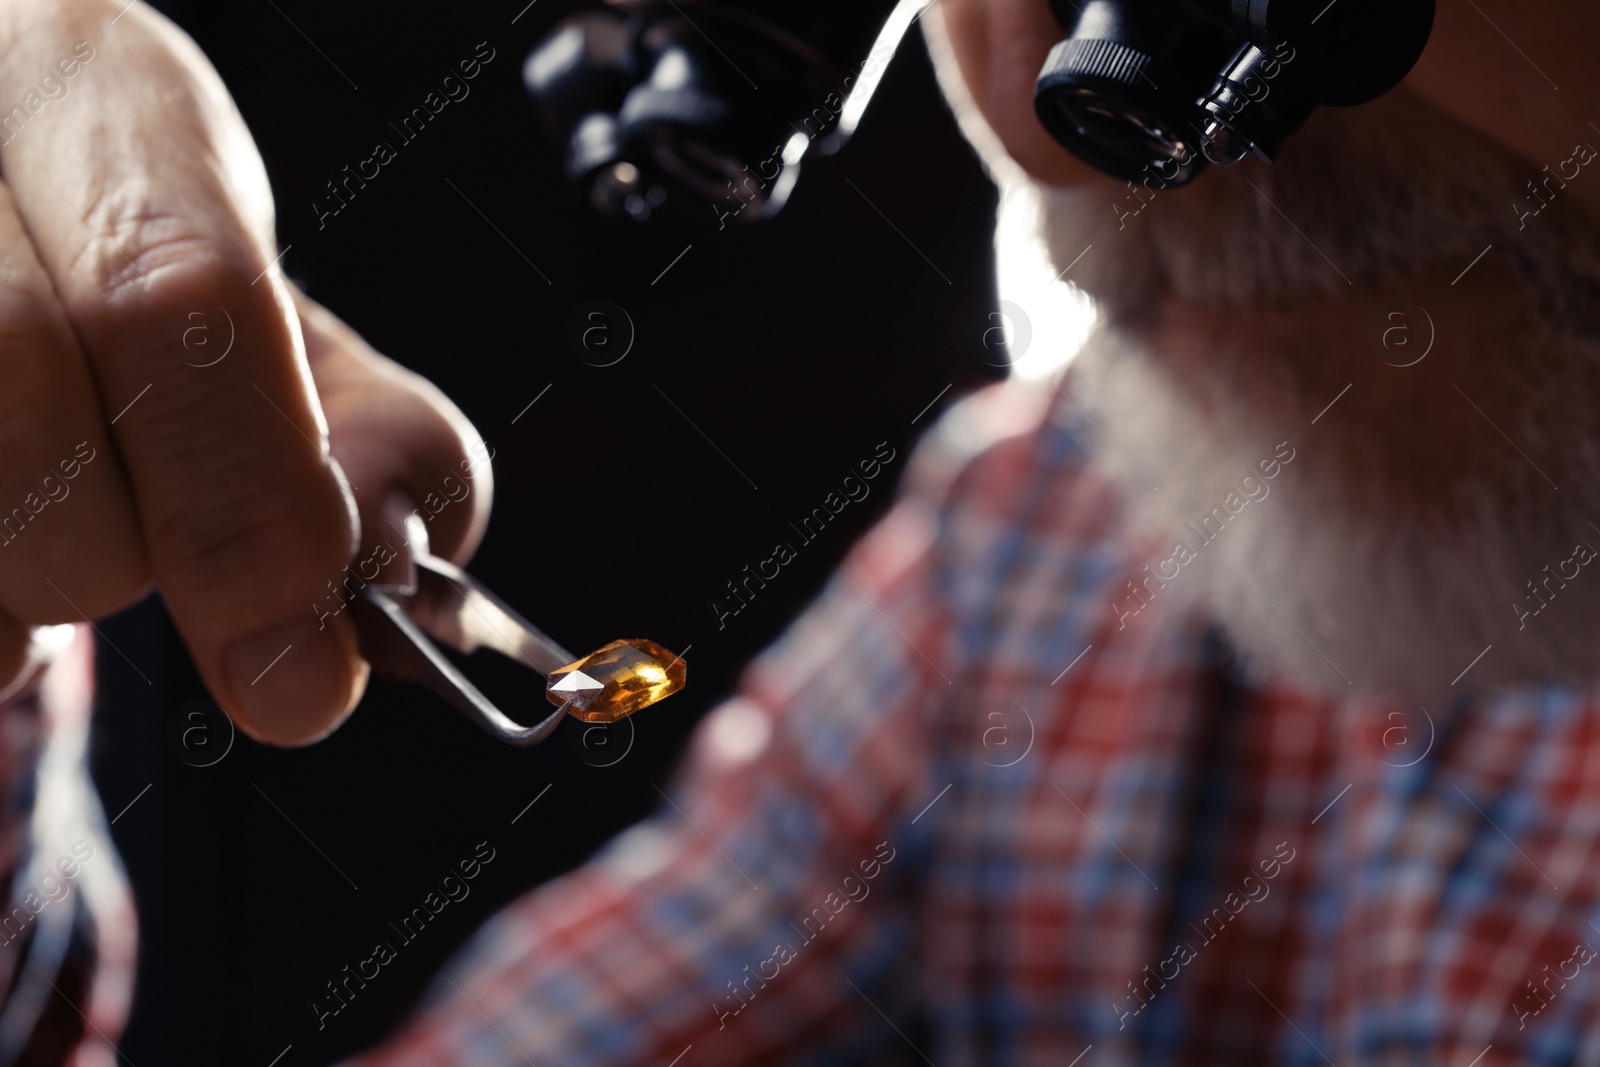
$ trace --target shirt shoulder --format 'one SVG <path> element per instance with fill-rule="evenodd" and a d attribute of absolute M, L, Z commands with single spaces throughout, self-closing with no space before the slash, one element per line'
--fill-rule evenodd
<path fill-rule="evenodd" d="M 915 445 L 904 484 L 905 493 L 942 501 L 955 497 L 977 482 L 1003 494 L 1005 489 L 1044 472 L 1070 477 L 1087 464 L 1088 454 L 1054 416 L 1065 398 L 1047 383 L 1008 380 L 986 386 L 956 401 Z"/>
<path fill-rule="evenodd" d="M 1084 444 L 1087 428 L 1069 393 L 1047 382 L 1007 381 L 981 389 L 953 405 L 915 446 L 902 489 L 902 503 L 926 516 L 942 567 L 945 589 L 958 613 L 978 608 L 1019 585 L 1042 581 L 1069 586 L 1081 596 L 1123 570 L 1151 539 L 1133 524 L 1124 492 Z M 856 550 L 864 555 L 873 552 L 872 534 Z"/>

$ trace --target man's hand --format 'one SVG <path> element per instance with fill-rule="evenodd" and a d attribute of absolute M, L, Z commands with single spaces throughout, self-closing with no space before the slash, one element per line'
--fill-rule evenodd
<path fill-rule="evenodd" d="M 191 40 L 140 2 L 0 0 L 0 544 L 0 686 L 22 668 L 28 626 L 99 617 L 128 606 L 157 584 L 212 693 L 248 734 L 279 743 L 304 743 L 333 729 L 361 695 L 366 675 L 349 614 L 335 595 L 360 547 L 403 539 L 385 520 L 471 476 L 470 493 L 441 510 L 429 527 L 434 552 L 458 558 L 470 552 L 485 524 L 491 483 L 472 426 L 436 389 L 376 355 L 335 318 L 292 290 L 275 264 L 272 200 L 260 158 L 220 80 Z"/>

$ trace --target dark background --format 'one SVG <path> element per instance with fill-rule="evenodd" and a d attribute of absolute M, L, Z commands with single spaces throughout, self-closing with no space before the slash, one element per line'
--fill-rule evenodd
<path fill-rule="evenodd" d="M 141 969 L 134 1014 L 120 1048 L 131 1063 L 263 1065 L 292 1045 L 279 1067 L 331 1063 L 392 1031 L 452 950 L 499 905 L 578 862 L 619 829 L 654 809 L 692 725 L 734 682 L 738 668 L 782 629 L 888 497 L 912 439 L 950 400 L 996 373 L 966 349 L 967 325 L 993 307 L 992 192 L 938 95 L 919 35 L 909 39 L 856 140 L 836 159 L 811 161 L 788 208 L 775 222 L 717 232 L 714 215 L 649 228 L 599 221 L 561 185 L 558 157 L 537 128 L 519 78 L 523 56 L 572 3 L 542 0 L 511 24 L 526 0 L 469 5 L 253 0 L 240 4 L 158 4 L 196 38 L 233 92 L 264 156 L 276 192 L 286 272 L 390 356 L 430 377 L 465 410 L 495 450 L 495 517 L 472 571 L 568 647 L 584 651 L 619 636 L 648 636 L 688 655 L 690 689 L 638 719 L 636 744 L 614 767 L 590 767 L 562 735 L 530 751 L 499 745 L 425 691 L 376 679 L 354 718 L 331 739 L 302 751 L 269 750 L 240 737 L 216 766 L 189 767 L 168 748 L 166 725 L 182 703 L 205 695 L 156 600 L 101 626 L 123 656 L 102 645 L 94 770 L 110 816 L 151 785 L 113 828 L 141 907 Z M 853 504 L 722 631 L 711 606 L 728 581 L 756 562 L 883 440 L 901 451 L 866 503 Z M 320 1032 L 311 1004 L 347 963 L 353 967 L 481 841 L 496 850 L 464 902 L 452 904 Z M 625 361 L 601 370 L 579 361 L 564 340 L 573 310 L 595 298 L 623 305 L 639 334 Z M 390 129 L 484 40 L 496 51 L 464 100 L 449 104 L 414 142 L 401 146 Z M 384 139 L 399 155 L 320 231 L 312 203 Z M 689 243 L 694 247 L 656 285 L 650 283 Z M 949 384 L 936 409 L 911 422 Z"/>

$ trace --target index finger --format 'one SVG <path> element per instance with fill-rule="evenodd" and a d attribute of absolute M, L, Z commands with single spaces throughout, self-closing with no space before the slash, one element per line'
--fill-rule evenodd
<path fill-rule="evenodd" d="M 270 195 L 261 163 L 225 90 L 191 41 L 149 8 L 89 2 L 67 5 L 14 28 L 12 56 L 62 55 L 77 61 L 56 71 L 63 90 L 0 146 L 0 164 L 84 348 L 106 412 L 138 398 L 111 427 L 135 493 L 151 569 L 213 695 L 255 736 L 286 743 L 308 741 L 332 728 L 353 705 L 365 680 L 352 625 L 333 597 L 354 547 L 353 505 L 343 476 L 329 456 L 326 427 L 313 390 L 293 305 L 273 260 Z M 182 342 L 196 312 L 233 336 L 225 358 L 198 358 Z M 0 70 L 0 99 L 27 99 L 34 72 L 13 61 Z"/>

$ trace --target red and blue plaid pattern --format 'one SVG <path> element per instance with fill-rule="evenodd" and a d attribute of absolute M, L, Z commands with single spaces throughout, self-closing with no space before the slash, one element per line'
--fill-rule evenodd
<path fill-rule="evenodd" d="M 404 1034 L 359 1062 L 364 1067 L 916 1063 L 1108 1067 L 1125 1064 L 1468 1065 L 1600 1063 L 1595 947 L 1600 945 L 1600 726 L 1594 693 L 1548 688 L 1469 693 L 1448 710 L 1320 700 L 1246 682 L 1211 619 L 1176 595 L 1160 597 L 1120 629 L 1112 604 L 1160 546 L 1131 521 L 1116 489 L 1090 463 L 1050 390 L 1005 383 L 960 404 L 919 447 L 900 499 L 786 636 L 749 668 L 740 693 L 706 720 L 668 805 L 584 868 L 512 905 L 478 935 Z"/>

